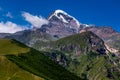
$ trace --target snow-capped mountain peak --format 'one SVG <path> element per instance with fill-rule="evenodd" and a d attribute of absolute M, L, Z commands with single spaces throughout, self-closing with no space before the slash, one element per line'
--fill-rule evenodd
<path fill-rule="evenodd" d="M 58 10 L 60 9 L 56 10 L 55 11 L 48 19 L 49 21 L 54 15 L 56 17 L 63 22 L 66 23 L 66 24 L 72 22 L 70 21 L 74 21 L 75 22 L 77 27 L 80 27 L 80 24 L 78 20 L 64 11 L 62 10 Z"/>
<path fill-rule="evenodd" d="M 59 10 L 59 9 L 55 11 L 55 15 L 59 14 L 57 13 L 62 13 L 66 15 L 69 15 L 67 13 L 62 10 Z"/>

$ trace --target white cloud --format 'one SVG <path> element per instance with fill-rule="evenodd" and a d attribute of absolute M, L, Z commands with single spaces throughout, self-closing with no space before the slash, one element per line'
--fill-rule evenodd
<path fill-rule="evenodd" d="M 23 11 L 22 15 L 25 19 L 25 20 L 31 24 L 32 24 L 32 26 L 39 28 L 43 25 L 46 24 L 48 24 L 50 22 L 44 18 L 40 16 L 31 15 L 30 13 L 24 12 Z"/>
<path fill-rule="evenodd" d="M 13 18 L 12 14 L 9 12 L 6 14 L 6 17 Z"/>
<path fill-rule="evenodd" d="M 27 29 L 25 26 L 21 26 L 16 24 L 9 21 L 5 22 L 7 23 L 1 22 L 0 23 L 0 33 L 14 33 L 18 31 L 21 31 Z"/>

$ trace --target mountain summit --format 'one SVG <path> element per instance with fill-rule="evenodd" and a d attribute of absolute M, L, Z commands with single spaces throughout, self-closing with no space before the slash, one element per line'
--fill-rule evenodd
<path fill-rule="evenodd" d="M 64 11 L 62 10 L 55 10 L 54 13 L 47 19 L 51 21 L 52 20 L 56 20 L 54 19 L 58 20 L 57 19 L 67 24 L 70 24 L 75 23 L 71 26 L 75 26 L 79 28 L 80 26 L 80 24 L 78 20 Z"/>
<path fill-rule="evenodd" d="M 77 33 L 79 33 L 79 29 L 80 30 L 84 28 L 90 26 L 88 25 L 80 23 L 75 17 L 74 17 L 65 12 L 66 11 L 61 10 L 57 9 L 59 10 L 56 10 L 48 17 L 49 23 L 48 25 L 44 25 L 40 28 L 49 34 L 51 34 L 51 35 L 56 37 L 59 38 L 63 37 Z"/>

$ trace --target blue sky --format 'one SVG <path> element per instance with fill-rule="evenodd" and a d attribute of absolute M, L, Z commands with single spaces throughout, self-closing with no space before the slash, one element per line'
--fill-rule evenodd
<path fill-rule="evenodd" d="M 117 31 L 119 31 L 120 33 L 120 0 L 0 0 L 0 22 L 2 22 L 1 26 L 2 25 L 6 24 L 8 25 L 12 25 L 13 22 L 15 24 L 23 27 L 27 25 L 30 26 L 30 23 L 27 22 L 30 22 L 25 20 L 26 17 L 24 16 L 23 18 L 22 13 L 25 12 L 30 13 L 32 15 L 37 15 L 39 19 L 39 17 L 40 15 L 46 18 L 55 10 L 57 9 L 61 9 L 65 11 L 69 14 L 73 16 L 77 19 L 79 20 L 79 22 L 87 24 L 94 24 L 98 26 L 110 26 Z M 9 23 L 7 24 L 6 22 L 8 21 L 12 23 L 9 24 Z"/>

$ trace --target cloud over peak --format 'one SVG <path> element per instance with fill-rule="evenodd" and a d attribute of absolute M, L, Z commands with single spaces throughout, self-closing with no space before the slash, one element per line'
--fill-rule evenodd
<path fill-rule="evenodd" d="M 46 24 L 50 23 L 49 22 L 49 21 L 41 16 L 31 15 L 30 13 L 24 12 L 23 11 L 22 15 L 25 19 L 25 20 L 31 24 L 32 24 L 32 26 L 39 28 L 43 25 Z"/>
<path fill-rule="evenodd" d="M 40 28 L 41 28 L 42 25 L 50 23 L 49 22 L 49 21 L 41 16 L 31 15 L 30 13 L 24 12 L 22 13 L 22 17 L 24 17 L 25 21 L 29 22 L 31 25 L 31 27 L 27 26 L 28 25 L 25 26 L 19 25 L 10 21 L 5 21 L 7 22 L 1 21 L 0 22 L 0 33 L 13 33 L 24 30 L 28 29 L 32 29 L 33 27 Z M 12 14 L 9 12 L 5 15 L 7 18 L 13 18 Z"/>
<path fill-rule="evenodd" d="M 8 21 L 6 23 L 2 22 L 0 22 L 0 33 L 14 33 L 18 31 L 21 31 L 27 29 L 26 27 L 18 25 L 12 22 Z"/>

